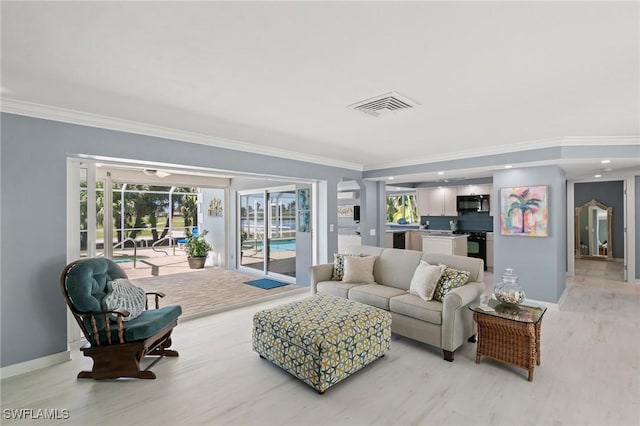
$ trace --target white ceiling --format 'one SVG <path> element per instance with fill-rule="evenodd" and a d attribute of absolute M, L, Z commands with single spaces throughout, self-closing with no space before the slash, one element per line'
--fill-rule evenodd
<path fill-rule="evenodd" d="M 2 2 L 2 99 L 47 105 L 191 132 L 241 143 L 242 149 L 269 150 L 319 157 L 366 170 L 446 158 L 457 158 L 520 149 L 537 141 L 568 137 L 616 137 L 640 135 L 640 19 L 639 2 L 111 2 Z M 422 104 L 416 108 L 375 118 L 349 109 L 347 105 L 393 90 Z M 598 166 L 590 160 L 589 171 Z"/>

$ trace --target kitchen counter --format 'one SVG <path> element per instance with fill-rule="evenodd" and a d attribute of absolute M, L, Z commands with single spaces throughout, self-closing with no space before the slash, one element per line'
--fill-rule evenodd
<path fill-rule="evenodd" d="M 448 239 L 467 238 L 467 234 L 449 234 L 441 233 L 443 234 L 437 233 L 431 233 L 429 234 L 423 235 L 422 238 L 444 238 Z"/>
<path fill-rule="evenodd" d="M 467 248 L 467 235 L 463 234 L 451 234 L 441 233 L 443 234 L 427 235 L 422 236 L 422 251 L 425 253 L 441 253 L 453 255 L 467 256 L 468 253 Z"/>

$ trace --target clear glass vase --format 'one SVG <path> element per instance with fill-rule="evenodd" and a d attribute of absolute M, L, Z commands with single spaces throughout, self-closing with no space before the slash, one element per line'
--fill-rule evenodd
<path fill-rule="evenodd" d="M 496 284 L 494 289 L 494 293 L 497 300 L 502 303 L 512 305 L 520 305 L 525 299 L 525 293 L 521 286 L 518 283 L 518 278 L 511 268 L 506 268 L 504 273 L 502 275 L 502 281 Z"/>

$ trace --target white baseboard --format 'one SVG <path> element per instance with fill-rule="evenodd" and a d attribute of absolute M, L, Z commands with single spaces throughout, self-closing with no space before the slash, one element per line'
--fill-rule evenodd
<path fill-rule="evenodd" d="M 62 363 L 71 360 L 70 351 L 68 350 L 62 352 L 34 359 L 0 368 L 0 379 L 3 379 L 27 373 L 32 371 Z"/>
<path fill-rule="evenodd" d="M 560 311 L 561 307 L 565 300 L 568 294 L 568 288 L 565 288 L 565 289 L 562 294 L 557 303 L 553 303 L 544 301 L 540 301 L 532 299 L 531 300 L 535 303 L 542 305 L 553 311 Z"/>

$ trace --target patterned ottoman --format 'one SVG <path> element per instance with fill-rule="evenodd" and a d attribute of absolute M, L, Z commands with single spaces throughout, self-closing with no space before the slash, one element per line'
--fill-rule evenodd
<path fill-rule="evenodd" d="M 328 388 L 382 356 L 389 350 L 391 333 L 391 314 L 386 311 L 360 303 L 338 297 L 317 294 L 308 298 L 255 313 L 253 320 L 253 348 L 260 356 L 269 360 L 322 393 Z"/>

